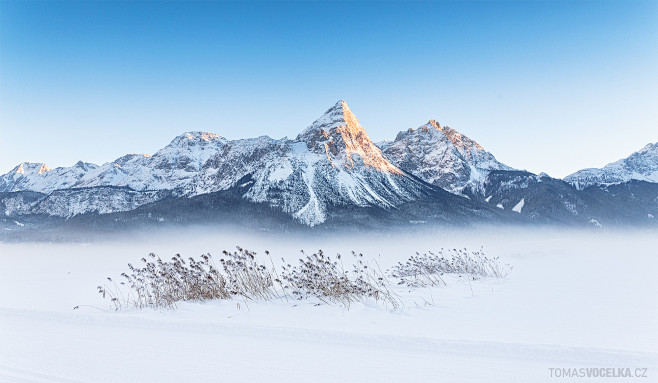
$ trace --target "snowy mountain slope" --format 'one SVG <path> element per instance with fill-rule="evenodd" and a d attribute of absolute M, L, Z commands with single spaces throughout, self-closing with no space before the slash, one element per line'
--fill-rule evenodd
<path fill-rule="evenodd" d="M 236 185 L 237 181 L 248 174 L 253 181 L 244 197 L 253 202 L 266 202 L 281 209 L 307 225 L 315 225 L 326 221 L 328 209 L 335 205 L 375 206 L 389 208 L 414 198 L 428 191 L 429 186 L 409 176 L 387 160 L 373 143 L 345 102 L 341 100 L 297 136 L 295 140 L 275 140 L 268 137 L 233 141 L 207 162 L 195 183 L 190 187 L 188 195 L 196 195 L 223 190 Z"/>
<path fill-rule="evenodd" d="M 599 185 L 580 190 L 563 180 L 552 178 L 545 174 L 537 175 L 522 171 L 492 171 L 487 177 L 484 183 L 484 196 L 471 195 L 473 199 L 477 199 L 490 206 L 498 206 L 504 211 L 513 211 L 522 216 L 529 217 L 536 222 L 566 225 L 583 225 L 597 227 L 608 227 L 616 225 L 637 225 L 654 226 L 658 223 L 652 218 L 658 216 L 658 184 L 635 180 L 612 185 Z"/>
<path fill-rule="evenodd" d="M 418 128 L 400 132 L 394 141 L 381 143 L 382 150 L 389 159 L 403 170 L 412 174 L 430 183 L 456 194 L 462 194 L 466 188 L 476 192 L 481 191 L 484 180 L 491 170 L 514 170 L 508 166 L 498 162 L 492 154 L 486 151 L 476 142 L 454 130 L 431 119 L 428 123 Z"/>
<path fill-rule="evenodd" d="M 146 154 L 128 154 L 110 163 L 105 164 L 91 171 L 76 183 L 74 187 L 114 186 L 128 187 L 134 190 L 144 191 L 149 190 L 174 190 L 187 187 L 197 175 L 206 161 L 220 151 L 225 144 L 227 140 L 219 135 L 205 132 L 187 132 L 173 139 L 171 143 L 151 156 Z"/>
<path fill-rule="evenodd" d="M 75 185 L 88 173 L 98 167 L 97 165 L 80 161 L 71 167 L 60 167 L 53 169 L 49 169 L 44 163 L 37 163 L 23 162 L 17 166 L 8 173 L 0 177 L 0 192 L 12 192 L 29 190 L 44 193 L 49 193 L 55 190 L 69 188 Z"/>
<path fill-rule="evenodd" d="M 658 183 L 658 143 L 650 143 L 642 149 L 632 154 L 628 157 L 609 164 L 600 169 L 594 168 L 583 169 L 565 177 L 564 180 L 570 183 L 580 190 L 592 185 L 607 185 L 625 182 L 632 180 L 637 180 Z"/>
<path fill-rule="evenodd" d="M 157 201 L 171 195 L 170 191 L 137 191 L 124 187 L 103 186 L 105 187 L 63 189 L 56 190 L 49 194 L 27 191 L 0 193 L 0 212 L 3 216 L 16 218 L 27 215 L 42 214 L 53 217 L 70 218 L 80 214 L 91 213 L 103 214 L 133 210 L 140 206 Z"/>
<path fill-rule="evenodd" d="M 39 202 L 30 211 L 35 214 L 45 214 L 51 216 L 67 218 L 86 213 L 93 213 L 102 214 L 132 210 L 142 205 L 154 202 L 169 195 L 163 191 L 148 191 L 144 192 L 136 191 L 127 188 L 107 187 L 96 187 L 94 188 L 86 188 L 62 190 L 55 191 Z"/>
<path fill-rule="evenodd" d="M 47 195 L 43 193 L 28 191 L 21 191 L 17 192 L 0 192 L 0 215 L 4 215 L 8 217 L 13 217 L 25 214 L 30 214 L 33 207 L 40 201 L 44 199 Z"/>
<path fill-rule="evenodd" d="M 537 175 L 524 171 L 493 171 L 487 177 L 484 183 L 484 202 L 492 206 L 496 206 L 507 211 L 515 211 L 524 216 L 530 216 L 541 221 L 550 222 L 561 222 L 588 221 L 588 205 L 583 199 L 580 193 L 567 183 L 561 180 L 554 179 L 544 174 Z"/>
<path fill-rule="evenodd" d="M 198 173 L 206 161 L 220 150 L 227 140 L 215 134 L 204 132 L 188 132 L 177 137 L 168 145 L 152 155 L 144 154 L 128 154 L 101 166 L 80 162 L 71 167 L 62 167 L 50 170 L 44 163 L 22 163 L 8 173 L 0 177 L 0 192 L 29 191 L 48 193 L 60 189 L 106 186 L 128 187 L 134 190 L 175 190 L 188 185 Z"/>
<path fill-rule="evenodd" d="M 43 201 L 30 200 L 31 205 L 23 202 L 23 196 L 16 195 L 5 198 L 5 215 L 12 216 L 24 214 L 46 214 L 67 218 L 78 214 L 91 213 L 105 213 L 130 210 L 168 195 L 163 191 L 179 190 L 189 185 L 198 174 L 205 162 L 222 148 L 227 140 L 215 134 L 203 132 L 187 132 L 173 139 L 171 143 L 151 156 L 144 154 L 128 154 L 101 166 L 80 162 L 71 167 L 64 167 L 51 170 L 44 164 L 23 163 L 10 172 L 0 178 L 0 192 L 30 191 L 49 194 Z"/>

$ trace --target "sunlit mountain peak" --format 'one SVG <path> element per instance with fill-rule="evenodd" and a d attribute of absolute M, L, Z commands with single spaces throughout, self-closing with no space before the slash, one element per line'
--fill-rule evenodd
<path fill-rule="evenodd" d="M 15 173 L 22 174 L 41 174 L 52 170 L 44 163 L 23 162 L 17 166 L 14 170 Z"/>
<path fill-rule="evenodd" d="M 347 169 L 354 169 L 360 162 L 366 167 L 389 173 L 403 174 L 398 168 L 383 157 L 381 151 L 371 140 L 369 136 L 347 104 L 344 100 L 339 100 L 334 106 L 329 109 L 297 136 L 297 140 L 305 142 L 309 150 L 316 153 L 324 153 L 332 164 L 341 166 Z"/>

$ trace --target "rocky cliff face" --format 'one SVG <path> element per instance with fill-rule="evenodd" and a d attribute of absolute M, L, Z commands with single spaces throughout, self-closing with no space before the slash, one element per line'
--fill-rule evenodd
<path fill-rule="evenodd" d="M 450 128 L 442 126 L 432 119 L 428 123 L 416 129 L 411 129 L 399 133 L 394 141 L 381 144 L 385 155 L 401 169 L 418 177 L 427 182 L 435 185 L 456 194 L 462 194 L 467 189 L 472 192 L 482 192 L 484 179 L 493 170 L 514 170 L 497 161 L 493 155 L 482 148 L 478 143 Z"/>

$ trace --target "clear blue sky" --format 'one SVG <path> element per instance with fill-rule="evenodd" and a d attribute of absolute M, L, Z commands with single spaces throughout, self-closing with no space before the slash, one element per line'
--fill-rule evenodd
<path fill-rule="evenodd" d="M 129 152 L 152 153 L 186 130 L 205 130 L 233 139 L 258 136 L 293 137 L 339 99 L 345 99 L 374 140 L 393 139 L 397 132 L 435 119 L 471 137 L 508 165 L 561 177 L 581 168 L 604 165 L 658 140 L 658 1 L 594 1 L 368 2 L 362 3 L 328 2 L 23 2 L 0 1 L 0 174 L 22 161 L 44 162 L 51 167 L 73 165 L 78 159 L 102 164 Z"/>

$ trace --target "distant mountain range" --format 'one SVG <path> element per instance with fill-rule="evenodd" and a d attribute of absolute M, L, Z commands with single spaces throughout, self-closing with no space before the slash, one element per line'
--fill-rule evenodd
<path fill-rule="evenodd" d="M 658 143 L 649 143 L 645 147 L 625 158 L 609 164 L 600 169 L 592 168 L 580 170 L 566 177 L 565 180 L 579 189 L 583 189 L 589 186 L 598 185 L 611 185 L 636 180 L 658 183 Z"/>
<path fill-rule="evenodd" d="M 129 154 L 102 165 L 79 162 L 73 166 L 50 169 L 43 163 L 22 163 L 0 178 L 0 219 L 5 237 L 28 231 L 83 223 L 101 228 L 134 225 L 156 225 L 215 222 L 267 228 L 333 227 L 383 228 L 422 225 L 464 225 L 486 223 L 612 226 L 616 225 L 655 226 L 658 213 L 658 143 L 650 144 L 630 156 L 599 169 L 583 169 L 561 180 L 514 169 L 500 162 L 476 142 L 453 129 L 431 120 L 418 128 L 400 132 L 394 140 L 374 144 L 344 101 L 339 101 L 293 139 L 275 139 L 265 136 L 250 139 L 228 140 L 216 134 L 204 132 L 186 132 L 154 154 Z"/>

